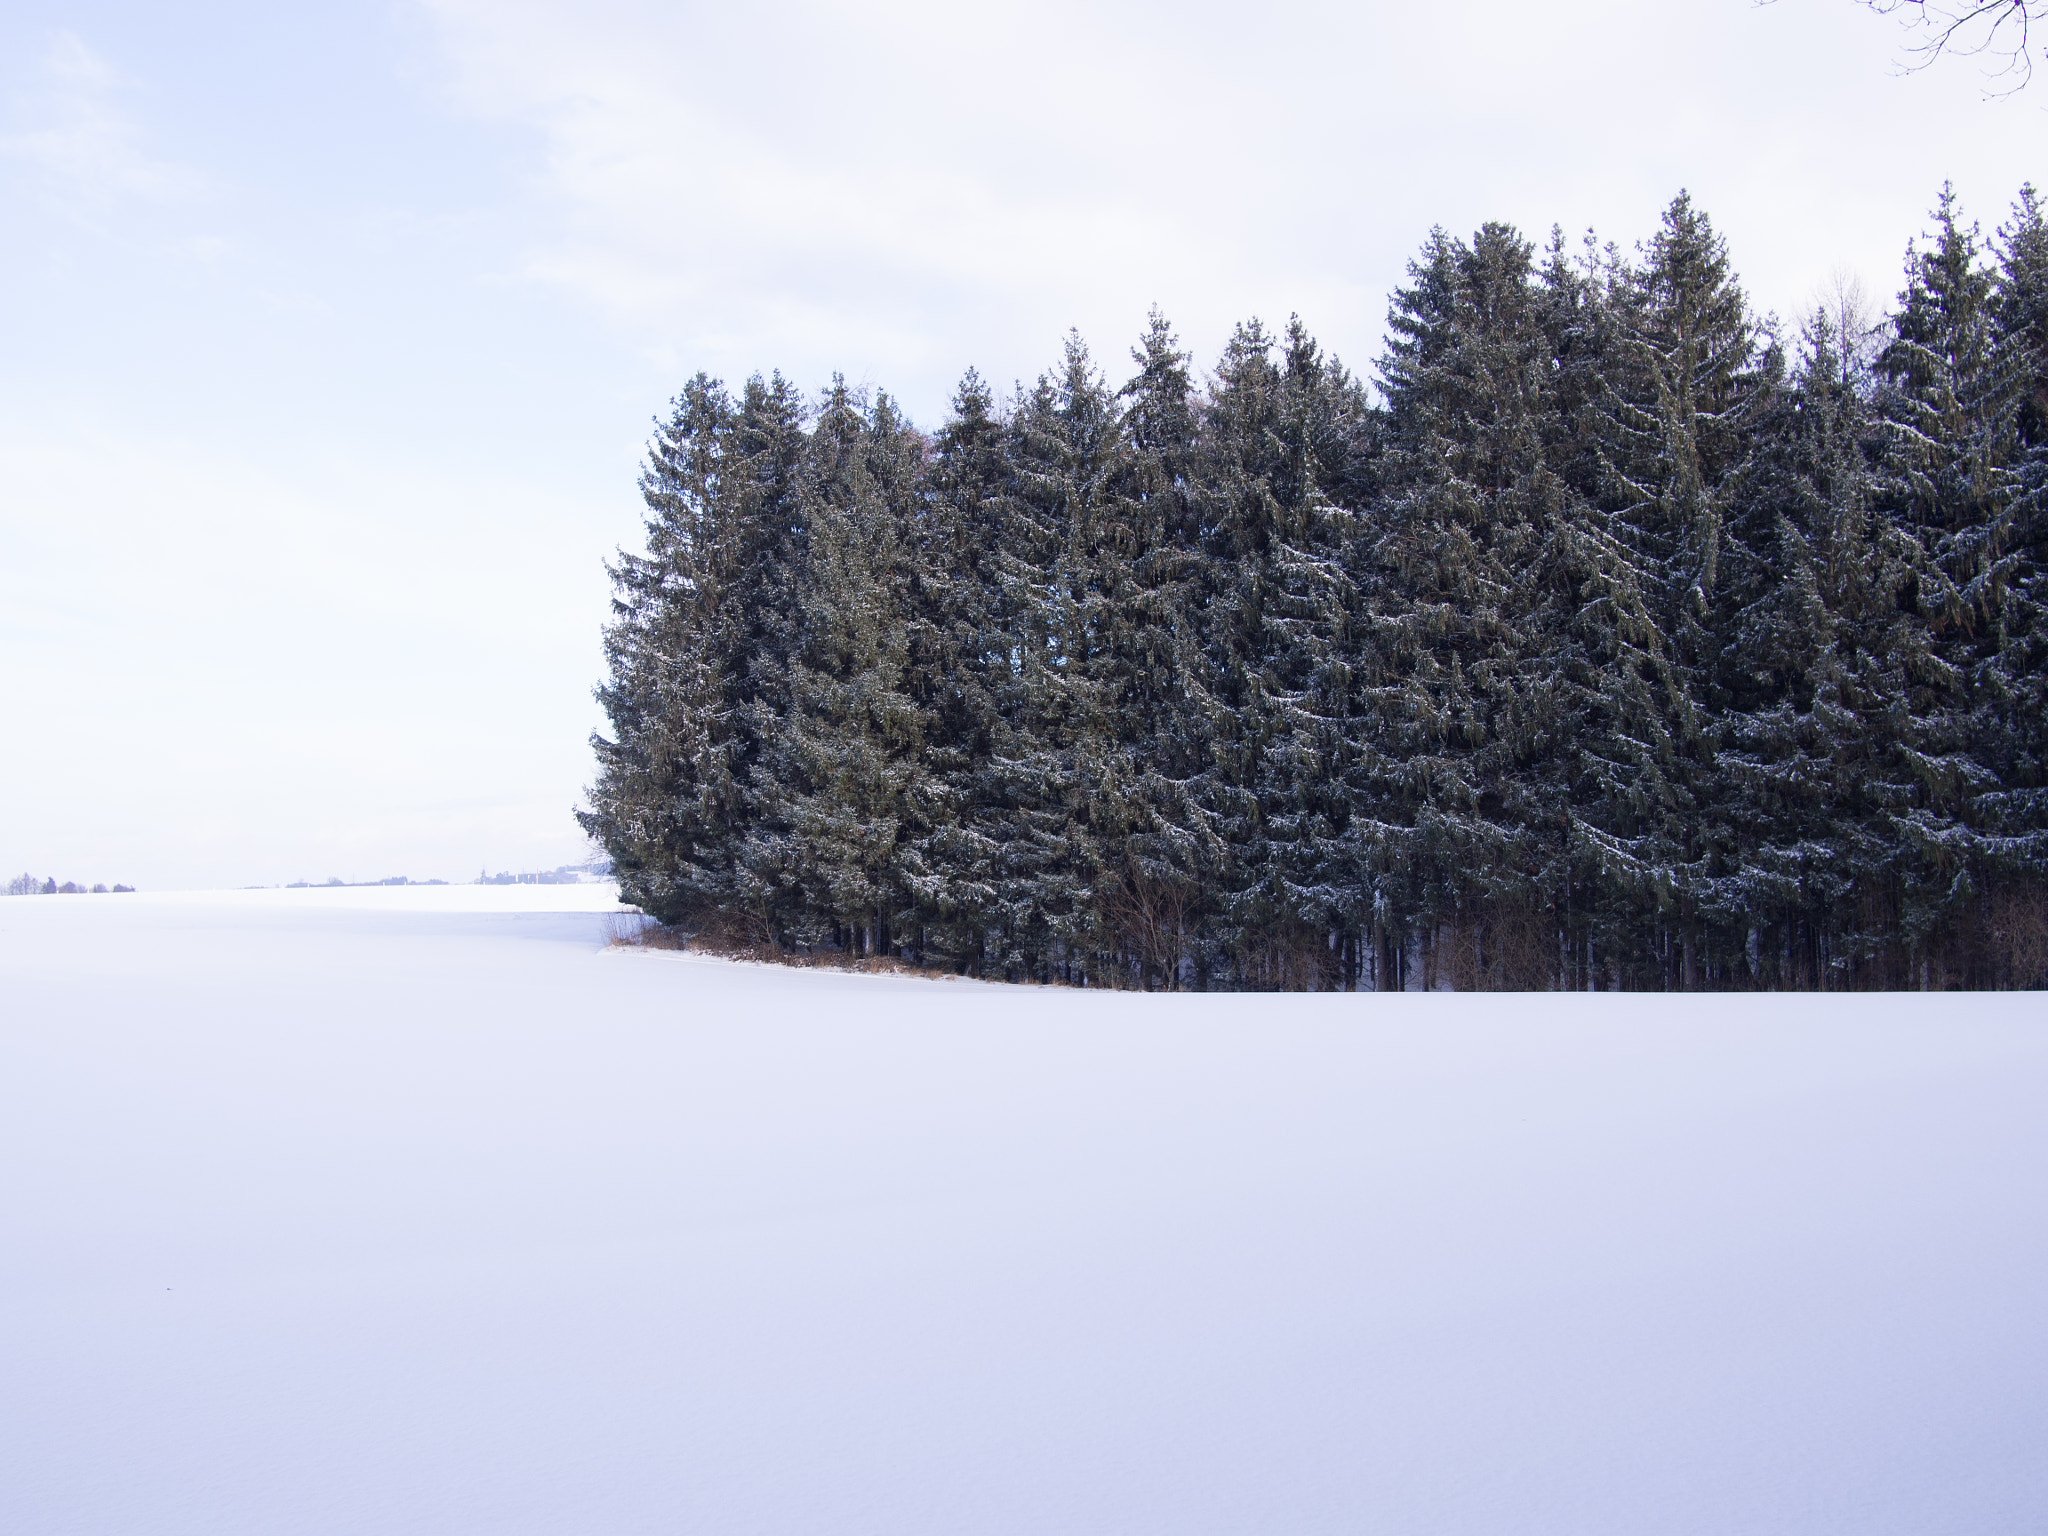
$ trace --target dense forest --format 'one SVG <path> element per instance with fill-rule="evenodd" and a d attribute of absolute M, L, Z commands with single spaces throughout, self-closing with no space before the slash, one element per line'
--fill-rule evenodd
<path fill-rule="evenodd" d="M 1682 194 L 1635 252 L 1486 225 L 1468 241 L 1433 232 L 1391 302 L 1389 339 L 1368 386 L 1301 326 L 1240 325 L 1205 378 L 1156 312 L 1124 382 L 1108 380 L 1076 337 L 1057 368 L 1003 399 L 970 371 L 937 431 L 918 430 L 888 396 L 843 384 L 811 400 L 781 377 L 689 382 L 648 449 L 646 553 L 619 557 L 596 779 L 580 820 L 615 862 L 625 897 L 665 922 L 782 950 L 889 956 L 993 978 L 1141 988 L 2038 988 L 2048 976 L 2048 221 L 2031 187 L 1988 238 L 1943 193 L 1888 316 L 1827 305 L 1790 328 L 1753 310 L 1706 215 Z"/>

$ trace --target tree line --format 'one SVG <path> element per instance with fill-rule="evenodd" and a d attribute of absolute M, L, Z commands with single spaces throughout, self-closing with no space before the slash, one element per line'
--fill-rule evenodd
<path fill-rule="evenodd" d="M 60 884 L 54 877 L 39 878 L 27 872 L 9 879 L 7 890 L 8 895 L 109 893 L 109 887 L 101 882 L 88 886 L 79 882 L 67 881 Z M 114 893 L 131 893 L 134 888 L 123 884 L 116 884 L 110 889 Z"/>
<path fill-rule="evenodd" d="M 776 949 L 896 957 L 992 978 L 1147 988 L 1850 988 L 2041 986 L 2048 978 L 2048 585 L 2048 223 L 2031 187 L 1988 239 L 1943 194 L 1889 316 L 1818 310 L 1788 335 L 1752 307 L 1707 216 L 1681 194 L 1634 253 L 1486 224 L 1468 240 L 1432 232 L 1391 301 L 1389 336 L 1369 387 L 1306 332 L 1242 323 L 1204 378 L 1156 311 L 1118 383 L 1071 337 L 1059 366 L 1001 399 L 970 370 L 936 431 L 917 430 L 889 396 L 836 383 L 814 402 L 777 374 L 730 389 L 700 373 L 657 427 L 643 470 L 647 548 L 618 557 L 596 778 L 578 819 L 612 858 L 625 896 L 662 921 Z"/>

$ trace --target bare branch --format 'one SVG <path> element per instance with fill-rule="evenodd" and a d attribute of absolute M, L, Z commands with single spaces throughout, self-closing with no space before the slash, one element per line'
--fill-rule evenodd
<path fill-rule="evenodd" d="M 1877 14 L 1899 16 L 1916 39 L 1907 48 L 1909 72 L 1925 68 L 1945 54 L 1975 57 L 1987 55 L 2004 63 L 1986 76 L 1990 82 L 2008 82 L 1990 94 L 2009 95 L 2028 86 L 2032 78 L 2031 27 L 2048 12 L 2048 0 L 1860 0 Z"/>

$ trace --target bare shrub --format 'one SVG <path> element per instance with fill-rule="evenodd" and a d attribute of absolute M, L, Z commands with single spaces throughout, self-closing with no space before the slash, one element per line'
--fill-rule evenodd
<path fill-rule="evenodd" d="M 2040 989 L 2048 985 L 2048 893 L 2038 888 L 2007 887 L 1985 901 L 1982 918 L 1994 968 L 2002 984 L 2019 989 Z"/>
<path fill-rule="evenodd" d="M 620 914 L 606 919 L 607 946 L 686 952 L 726 959 L 853 973 L 917 976 L 932 979 L 950 979 L 958 973 L 942 967 L 922 966 L 888 956 L 856 956 L 836 949 L 780 948 L 761 941 L 757 925 L 709 912 L 674 925 L 664 925 L 642 914 Z"/>
<path fill-rule="evenodd" d="M 1520 991 L 1548 990 L 1554 985 L 1557 962 L 1557 933 L 1551 912 L 1540 904 L 1491 901 L 1484 906 L 1472 962 L 1475 975 L 1471 990 Z"/>

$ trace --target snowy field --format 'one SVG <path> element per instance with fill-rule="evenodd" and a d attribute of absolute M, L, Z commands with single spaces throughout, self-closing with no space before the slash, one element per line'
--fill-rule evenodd
<path fill-rule="evenodd" d="M 1121 996 L 839 976 L 604 948 L 609 887 L 445 888 L 6 899 L 0 924 L 0 1531 L 203 1535 L 749 1533 L 832 1536 L 1759 1533 L 2008 1533 L 2048 1530 L 2048 1036 L 2040 996 L 1783 999 Z"/>

